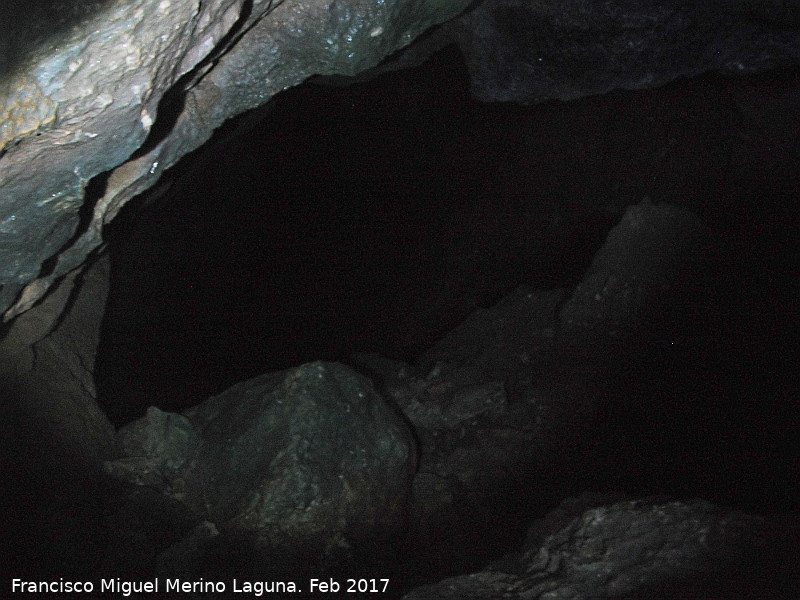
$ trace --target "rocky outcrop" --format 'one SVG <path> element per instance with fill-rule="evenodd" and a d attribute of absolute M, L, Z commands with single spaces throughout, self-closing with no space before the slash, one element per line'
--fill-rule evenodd
<path fill-rule="evenodd" d="M 169 166 L 207 140 L 216 127 L 232 116 L 265 103 L 272 95 L 315 74 L 352 74 L 365 70 L 408 43 L 432 25 L 457 15 L 467 2 L 283 2 L 232 0 L 196 1 L 134 0 L 126 2 L 84 5 L 50 23 L 65 29 L 50 31 L 25 15 L 18 24 L 38 34 L 26 39 L 24 31 L 16 31 L 8 43 L 0 89 L 0 232 L 4 237 L 0 252 L 0 308 L 7 320 L 31 307 L 57 279 L 81 264 L 102 242 L 102 229 L 131 197 L 154 185 Z M 3 7 L 10 24 L 16 16 L 11 7 Z"/>
<path fill-rule="evenodd" d="M 691 212 L 671 205 L 646 202 L 630 208 L 598 252 L 585 278 L 572 290 L 537 291 L 521 288 L 493 307 L 477 311 L 412 365 L 365 354 L 352 360 L 375 384 L 341 364 L 319 362 L 245 381 L 181 414 L 150 408 L 144 418 L 123 428 L 117 436 L 119 454 L 105 466 L 116 482 L 104 482 L 106 496 L 96 496 L 86 556 L 87 572 L 132 576 L 230 579 L 238 576 L 292 578 L 304 573 L 385 573 L 402 585 L 475 570 L 506 551 L 530 518 L 566 495 L 592 465 L 586 456 L 599 404 L 610 378 L 654 333 L 654 323 L 665 321 L 677 289 L 691 285 L 702 263 L 705 231 Z M 619 501 L 605 498 L 566 506 L 534 528 L 524 549 L 469 577 L 453 579 L 412 592 L 410 598 L 570 597 L 648 597 L 652 590 L 704 590 L 717 571 L 766 556 L 789 560 L 780 531 L 764 521 L 715 508 L 705 502 Z M 735 585 L 760 586 L 754 567 Z M 53 534 L 52 509 L 47 506 L 44 536 Z M 36 310 L 23 314 L 14 326 L 29 322 Z M 698 569 L 705 579 L 692 579 Z"/>
<path fill-rule="evenodd" d="M 464 54 L 470 73 L 472 95 L 480 100 L 525 103 L 534 103 L 554 98 L 567 100 L 604 93 L 617 89 L 640 89 L 662 85 L 681 77 L 689 77 L 712 71 L 740 74 L 760 72 L 772 68 L 796 64 L 800 56 L 799 11 L 786 3 L 733 0 L 710 3 L 690 3 L 668 0 L 593 2 L 589 0 L 573 0 L 558 3 L 514 0 L 487 0 L 453 24 L 454 34 Z"/>
<path fill-rule="evenodd" d="M 113 455 L 116 442 L 114 428 L 98 405 L 93 375 L 102 312 L 108 287 L 108 258 L 93 263 L 82 273 L 76 271 L 63 278 L 46 299 L 14 321 L 0 344 L 0 461 L 3 477 L 0 508 L 8 520 L 6 544 L 14 551 L 9 552 L 7 570 L 24 576 L 34 564 L 39 574 L 52 573 L 49 569 L 82 573 L 86 565 L 86 548 L 96 544 L 96 538 L 81 547 L 88 526 L 102 510 L 103 496 L 98 480 L 101 473 L 101 461 Z M 70 308 L 64 315 L 63 306 Z"/>
<path fill-rule="evenodd" d="M 395 70 L 419 64 L 434 52 L 449 44 L 458 44 L 470 73 L 470 94 L 481 101 L 532 104 L 554 99 L 567 101 L 620 89 L 642 89 L 660 86 L 683 77 L 691 77 L 712 71 L 735 75 L 759 73 L 771 69 L 796 65 L 800 54 L 800 39 L 797 32 L 800 16 L 796 7 L 783 2 L 732 0 L 701 4 L 668 0 L 592 2 L 588 0 L 571 0 L 559 3 L 516 0 L 486 0 L 413 44 L 406 52 L 379 66 L 380 70 Z"/>
<path fill-rule="evenodd" d="M 0 309 L 6 321 L 30 308 L 58 278 L 80 265 L 102 242 L 102 229 L 131 197 L 155 185 L 165 170 L 202 143 L 228 118 L 266 102 L 272 95 L 313 75 L 376 75 L 371 68 L 436 24 L 450 20 L 470 5 L 464 0 L 444 2 L 334 2 L 223 0 L 208 1 L 130 0 L 126 2 L 80 2 L 66 10 L 43 3 L 17 14 L 12 6 L 2 6 L 5 31 L 0 49 L 0 200 Z M 473 96 L 485 100 L 530 103 L 553 98 L 570 99 L 622 88 L 650 87 L 711 70 L 746 74 L 798 62 L 797 12 L 786 3 L 732 1 L 699 6 L 669 0 L 553 3 L 487 0 L 424 39 L 408 53 L 382 67 L 391 69 L 422 61 L 442 45 L 457 42 L 469 66 Z"/>
<path fill-rule="evenodd" d="M 376 394 L 367 380 L 340 364 L 313 363 L 285 372 L 270 374 L 242 383 L 182 414 L 165 413 L 152 407 L 144 418 L 120 430 L 121 457 L 106 464 L 108 472 L 121 480 L 158 490 L 188 507 L 225 534 L 246 537 L 253 551 L 268 551 L 298 560 L 318 561 L 327 556 L 347 555 L 349 547 L 373 544 L 404 524 L 411 481 L 416 465 L 415 443 L 402 418 Z"/>
<path fill-rule="evenodd" d="M 10 429 L 2 435 L 4 441 L 16 440 L 17 448 L 5 448 L 12 452 L 40 452 L 42 460 L 49 462 L 55 457 L 60 466 L 55 467 L 55 473 L 64 468 L 83 470 L 111 455 L 115 442 L 113 427 L 97 403 L 97 392 L 94 382 L 94 365 L 100 330 L 100 320 L 107 295 L 109 260 L 104 258 L 93 263 L 83 272 L 76 270 L 60 281 L 53 294 L 10 326 L 0 344 L 0 379 L 7 412 L 4 426 Z M 71 307 L 67 315 L 62 314 L 64 304 Z"/>
<path fill-rule="evenodd" d="M 121 457 L 106 466 L 111 475 L 138 486 L 146 486 L 184 504 L 208 523 L 181 543 L 195 553 L 212 552 L 195 546 L 220 544 L 213 531 L 247 536 L 255 549 L 280 549 L 283 557 L 307 550 L 316 557 L 330 553 L 340 559 L 351 545 L 360 552 L 378 536 L 393 540 L 385 546 L 402 548 L 401 562 L 441 573 L 494 556 L 514 535 L 528 513 L 519 506 L 545 506 L 564 496 L 587 466 L 585 458 L 596 411 L 609 372 L 625 357 L 626 340 L 650 335 L 648 310 L 666 311 L 672 289 L 688 282 L 699 259 L 703 229 L 686 209 L 646 202 L 629 209 L 597 255 L 587 277 L 571 294 L 564 290 L 537 292 L 522 288 L 491 309 L 477 311 L 412 366 L 373 355 L 356 355 L 354 365 L 372 378 L 381 397 L 368 382 L 342 365 L 316 363 L 246 381 L 180 415 L 150 408 L 146 416 L 120 430 Z M 162 562 L 176 562 L 182 551 L 172 550 Z M 414 442 L 404 423 L 412 426 Z M 462 554 L 461 546 L 475 549 Z"/>
<path fill-rule="evenodd" d="M 585 279 L 570 294 L 565 290 L 538 292 L 521 288 L 490 309 L 478 310 L 419 359 L 415 367 L 369 355 L 356 356 L 356 363 L 376 380 L 379 389 L 397 404 L 412 424 L 420 444 L 420 463 L 413 490 L 413 525 L 418 551 L 426 563 L 447 569 L 459 560 L 459 543 L 491 554 L 526 513 L 519 506 L 545 506 L 564 496 L 590 464 L 586 459 L 595 418 L 613 372 L 640 348 L 632 340 L 645 344 L 654 336 L 652 322 L 661 322 L 677 289 L 692 283 L 702 262 L 703 230 L 697 218 L 683 208 L 646 202 L 629 209 L 598 252 Z"/>
<path fill-rule="evenodd" d="M 533 525 L 522 549 L 495 562 L 483 571 L 442 581 L 436 584 L 419 588 L 404 596 L 404 600 L 488 600 L 497 598 L 554 600 L 560 599 L 624 598 L 629 600 L 651 598 L 745 598 L 786 597 L 791 588 L 786 575 L 794 571 L 790 562 L 782 562 L 791 539 L 798 534 L 797 522 L 784 529 L 780 519 L 765 519 L 715 507 L 704 501 L 679 502 L 652 499 L 609 503 L 586 497 L 565 502 L 555 511 Z"/>

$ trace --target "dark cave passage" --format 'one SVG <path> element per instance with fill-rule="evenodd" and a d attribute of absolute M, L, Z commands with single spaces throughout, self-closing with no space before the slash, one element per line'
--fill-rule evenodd
<path fill-rule="evenodd" d="M 153 401 L 164 407 L 185 407 L 244 378 L 316 359 L 343 359 L 356 351 L 374 351 L 410 361 L 479 306 L 487 306 L 524 281 L 544 288 L 575 283 L 623 207 L 609 208 L 590 196 L 573 198 L 558 188 L 573 175 L 557 173 L 557 163 L 569 160 L 570 150 L 565 144 L 554 157 L 549 149 L 533 146 L 516 129 L 527 111 L 510 107 L 495 112 L 467 98 L 467 76 L 456 55 L 446 53 L 427 67 L 343 89 L 306 85 L 278 96 L 263 123 L 229 143 L 207 146 L 175 169 L 176 192 L 136 217 L 134 205 L 110 229 L 115 280 L 105 320 L 98 380 L 118 423 L 132 419 Z M 532 159 L 548 183 L 544 189 L 518 178 Z M 532 129 L 545 126 L 542 117 L 528 117 Z"/>
<path fill-rule="evenodd" d="M 659 326 L 660 335 L 619 369 L 598 435 L 593 473 L 586 483 L 597 488 L 712 496 L 717 502 L 796 510 L 798 453 L 790 448 L 797 412 L 798 219 L 794 205 L 798 188 L 800 122 L 788 99 L 797 85 L 797 71 L 738 81 L 709 77 L 640 92 L 620 92 L 566 104 L 555 102 L 535 107 L 481 105 L 468 98 L 466 73 L 456 51 L 448 48 L 421 67 L 344 88 L 307 84 L 281 94 L 264 111 L 263 121 L 234 136 L 236 122 L 166 176 L 175 184 L 166 197 L 146 207 L 132 202 L 109 229 L 112 281 L 97 365 L 97 380 L 105 409 L 117 426 L 138 417 L 150 405 L 179 411 L 246 378 L 318 359 L 346 361 L 353 352 L 374 352 L 409 362 L 478 307 L 488 307 L 522 283 L 538 289 L 574 286 L 627 206 L 647 199 L 684 205 L 705 220 L 713 249 L 705 285 L 688 291 Z M 775 100 L 764 107 L 753 100 L 762 94 Z"/>

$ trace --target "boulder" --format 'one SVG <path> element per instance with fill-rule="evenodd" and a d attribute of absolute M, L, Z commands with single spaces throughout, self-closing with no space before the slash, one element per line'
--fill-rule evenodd
<path fill-rule="evenodd" d="M 106 464 L 108 472 L 127 482 L 151 487 L 179 501 L 222 532 L 246 538 L 255 548 L 312 557 L 312 561 L 337 548 L 357 547 L 390 536 L 403 526 L 416 459 L 415 443 L 402 417 L 377 394 L 367 380 L 340 364 L 317 362 L 243 382 L 181 414 L 164 413 L 153 406 L 144 418 L 120 430 L 121 457 Z"/>
<path fill-rule="evenodd" d="M 568 500 L 546 517 L 533 525 L 522 548 L 475 573 L 447 579 L 435 584 L 421 587 L 404 596 L 402 600 L 474 600 L 538 598 L 542 600 L 612 598 L 636 599 L 655 598 L 783 598 L 791 590 L 786 576 L 794 571 L 790 562 L 774 561 L 775 556 L 786 558 L 785 550 L 798 531 L 798 523 L 780 518 L 756 517 L 714 506 L 704 501 L 671 501 L 660 499 L 631 500 L 612 503 L 588 496 Z"/>
<path fill-rule="evenodd" d="M 443 569 L 457 559 L 459 541 L 476 549 L 470 558 L 494 551 L 513 535 L 513 526 L 537 510 L 563 497 L 588 469 L 592 435 L 605 393 L 615 385 L 608 380 L 636 352 L 654 342 L 654 322 L 664 322 L 675 290 L 693 285 L 702 263 L 703 229 L 697 217 L 681 207 L 647 202 L 629 208 L 596 255 L 587 274 L 570 294 L 565 290 L 536 291 L 522 287 L 491 308 L 477 310 L 411 366 L 372 355 L 358 355 L 355 362 L 377 381 L 380 390 L 397 404 L 414 427 L 420 446 L 420 467 L 414 480 L 413 511 L 416 538 L 430 540 L 419 545 L 429 564 L 440 561 Z"/>

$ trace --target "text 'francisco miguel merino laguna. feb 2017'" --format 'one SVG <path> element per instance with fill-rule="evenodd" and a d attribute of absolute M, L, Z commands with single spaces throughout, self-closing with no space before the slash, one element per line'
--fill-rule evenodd
<path fill-rule="evenodd" d="M 102 579 L 97 583 L 89 581 L 70 581 L 62 578 L 57 581 L 30 581 L 19 579 L 12 579 L 11 591 L 15 594 L 76 593 L 91 593 L 95 591 L 118 594 L 129 596 L 133 594 L 162 593 L 242 593 L 258 597 L 270 593 L 299 593 L 306 591 L 313 593 L 335 593 L 339 592 L 354 593 L 373 592 L 382 593 L 387 591 L 389 584 L 389 578 L 375 579 L 347 579 L 341 582 L 331 579 L 309 579 L 306 586 L 302 587 L 293 581 L 245 581 L 234 579 L 230 582 L 204 580 L 188 581 L 177 579 L 155 579 L 143 581 L 126 581 L 118 578 Z"/>

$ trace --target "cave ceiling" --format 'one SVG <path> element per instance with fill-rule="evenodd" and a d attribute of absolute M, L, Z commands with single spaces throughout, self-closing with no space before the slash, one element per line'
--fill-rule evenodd
<path fill-rule="evenodd" d="M 592 2 L 577 0 L 562 2 L 499 0 L 471 3 L 461 0 L 315 0 L 208 0 L 90 0 L 70 3 L 44 0 L 27 4 L 5 3 L 0 11 L 0 271 L 0 309 L 7 321 L 34 305 L 58 278 L 80 266 L 103 242 L 102 231 L 129 199 L 155 185 L 166 169 L 200 145 L 228 118 L 263 104 L 276 94 L 317 74 L 339 79 L 417 64 L 443 45 L 458 43 L 471 77 L 471 94 L 480 100 L 534 103 L 552 98 L 571 99 L 621 88 L 643 88 L 710 71 L 745 74 L 796 64 L 800 49 L 797 30 L 800 13 L 796 2 L 721 1 L 697 5 L 671 0 Z"/>

